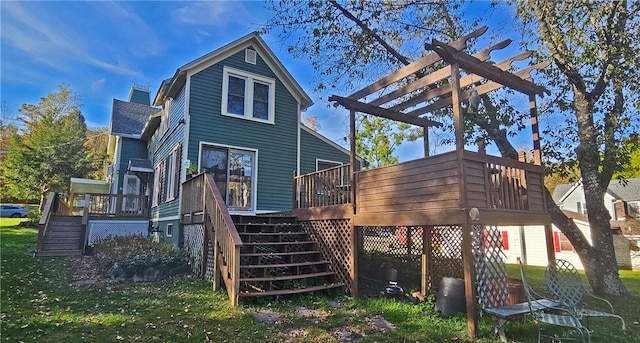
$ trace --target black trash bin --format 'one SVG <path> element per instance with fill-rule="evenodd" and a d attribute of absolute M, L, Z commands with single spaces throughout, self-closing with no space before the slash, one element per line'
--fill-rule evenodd
<path fill-rule="evenodd" d="M 451 277 L 443 277 L 440 282 L 438 292 L 436 298 L 435 310 L 445 317 L 448 317 L 455 313 L 466 313 L 465 283 L 463 279 Z"/>

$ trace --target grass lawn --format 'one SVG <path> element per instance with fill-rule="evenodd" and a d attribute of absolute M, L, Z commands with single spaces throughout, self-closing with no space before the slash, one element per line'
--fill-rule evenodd
<path fill-rule="evenodd" d="M 445 320 L 434 312 L 432 302 L 415 305 L 384 299 L 352 299 L 336 293 L 319 296 L 300 296 L 283 300 L 260 300 L 231 309 L 226 293 L 222 290 L 213 292 L 210 282 L 190 276 L 183 276 L 157 283 L 97 285 L 76 287 L 69 284 L 69 260 L 64 258 L 34 258 L 38 231 L 16 227 L 21 220 L 1 218 L 0 223 L 1 262 L 0 269 L 0 341 L 5 342 L 257 342 L 340 342 L 341 331 L 355 332 L 359 342 L 471 342 L 467 335 L 466 317 L 460 315 Z M 640 320 L 640 272 L 621 271 L 621 276 L 633 296 L 622 299 L 610 299 L 619 314 L 625 318 L 628 328 L 626 332 L 621 331 L 617 322 L 610 320 L 594 320 L 590 322 L 595 331 L 592 337 L 592 342 L 640 342 L 640 326 L 634 323 Z M 534 325 L 527 320 L 506 325 L 507 336 L 515 342 L 536 342 L 536 331 Z M 480 334 L 476 342 L 500 342 L 492 333 L 492 323 L 483 317 L 480 322 Z M 269 310 L 279 313 L 281 317 L 274 324 L 263 324 L 254 318 L 254 312 Z M 527 268 L 529 280 L 536 289 L 543 290 L 543 268 Z M 370 325 L 377 318 L 383 318 L 395 325 L 395 330 L 378 330 Z M 320 316 L 300 316 L 301 306 L 315 310 Z M 510 268 L 509 273 L 518 274 L 517 268 Z M 329 300 L 339 300 L 339 307 Z"/>

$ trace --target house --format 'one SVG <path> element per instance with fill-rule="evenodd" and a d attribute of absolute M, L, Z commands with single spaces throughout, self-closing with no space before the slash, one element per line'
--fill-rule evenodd
<path fill-rule="evenodd" d="M 640 244 L 640 231 L 637 224 L 640 217 L 640 178 L 633 178 L 622 181 L 618 180 L 611 181 L 605 194 L 605 203 L 612 219 L 611 226 L 618 265 L 622 269 L 640 269 L 640 253 L 638 252 Z M 517 227 L 500 227 L 503 238 L 503 250 L 507 257 L 507 262 L 514 263 L 519 259 L 528 264 L 543 266 L 547 264 L 546 254 L 544 253 L 545 245 L 544 233 L 541 227 L 524 230 Z M 554 189 L 553 198 L 556 203 L 563 211 L 567 217 L 571 218 L 584 235 L 590 242 L 590 231 L 583 188 L 581 181 L 573 184 L 561 184 Z M 557 258 L 568 260 L 578 268 L 583 269 L 582 264 L 572 245 L 564 234 L 554 225 L 553 230 L 553 244 Z"/>
<path fill-rule="evenodd" d="M 113 105 L 109 150 L 113 160 L 110 176 L 112 194 L 136 194 L 149 196 L 151 231 L 159 233 L 163 240 L 179 246 L 181 240 L 179 214 L 181 206 L 181 183 L 191 177 L 190 170 L 211 172 L 231 214 L 255 215 L 292 209 L 293 175 L 324 169 L 349 162 L 349 152 L 301 123 L 301 113 L 313 103 L 310 98 L 268 47 L 258 33 L 251 33 L 178 68 L 172 77 L 163 81 L 153 99 L 149 102 L 149 90 L 136 86 L 132 87 L 128 101 L 114 100 Z"/>

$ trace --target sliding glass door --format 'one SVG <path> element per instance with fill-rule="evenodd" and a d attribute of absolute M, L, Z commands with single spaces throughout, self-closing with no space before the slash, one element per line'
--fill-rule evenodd
<path fill-rule="evenodd" d="M 255 152 L 230 148 L 211 146 L 203 146 L 201 151 L 200 164 L 201 170 L 206 170 L 212 173 L 215 182 L 229 210 L 238 211 L 250 211 L 254 210 L 253 201 L 253 182 L 255 166 Z"/>

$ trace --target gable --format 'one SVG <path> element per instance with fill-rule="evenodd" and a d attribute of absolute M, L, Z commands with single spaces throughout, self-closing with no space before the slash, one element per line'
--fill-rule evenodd
<path fill-rule="evenodd" d="M 173 96 L 173 94 L 183 87 L 186 82 L 188 75 L 192 75 L 208 68 L 231 56 L 240 52 L 244 55 L 244 50 L 250 48 L 256 51 L 256 58 L 260 59 L 267 65 L 293 96 L 297 99 L 301 110 L 308 108 L 313 103 L 311 99 L 297 82 L 281 63 L 262 39 L 258 33 L 254 32 L 209 53 L 201 57 L 178 68 L 171 81 L 167 84 L 163 82 L 154 101 L 155 106 L 160 104 L 164 98 Z"/>

